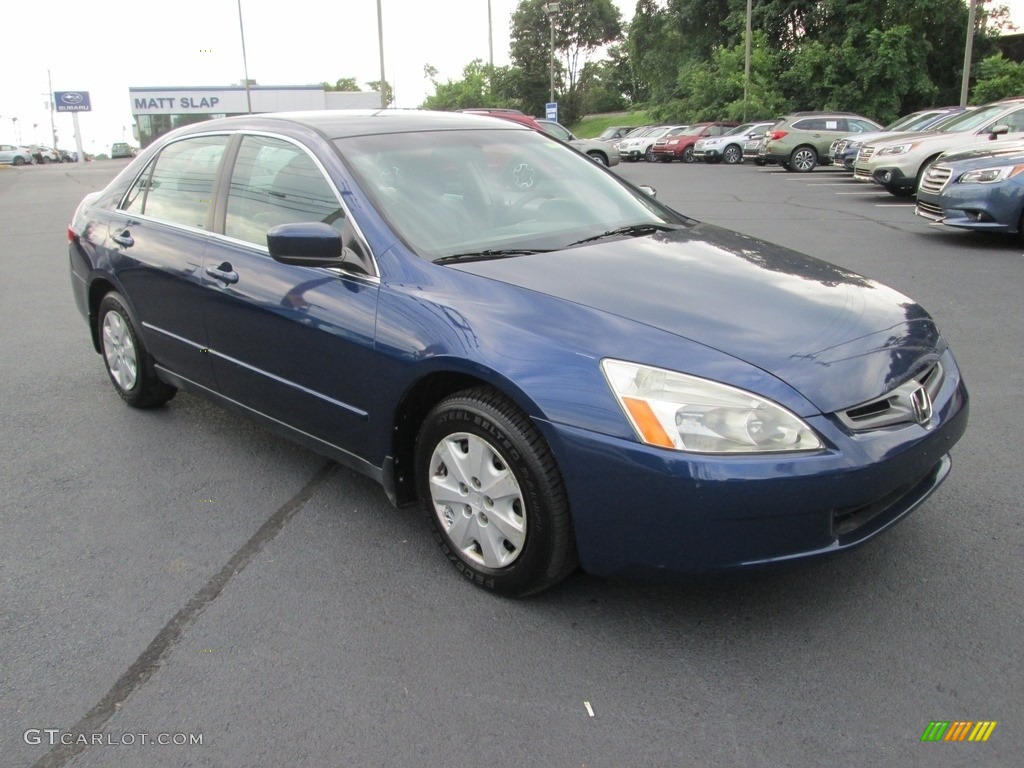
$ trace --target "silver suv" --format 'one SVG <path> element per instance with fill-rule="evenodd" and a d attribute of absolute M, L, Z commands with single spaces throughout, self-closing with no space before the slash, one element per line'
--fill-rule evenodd
<path fill-rule="evenodd" d="M 764 121 L 766 122 L 747 123 L 734 128 L 724 135 L 699 139 L 694 146 L 694 158 L 706 162 L 715 163 L 723 161 L 727 164 L 735 164 L 742 163 L 744 159 L 744 147 L 746 143 L 762 137 L 766 130 L 772 126 L 776 121 Z"/>
<path fill-rule="evenodd" d="M 894 195 L 902 197 L 914 196 L 926 168 L 944 152 L 959 151 L 983 146 L 1009 133 L 1019 140 L 1024 129 L 1024 99 L 1011 99 L 982 106 L 943 123 L 937 130 L 909 133 L 885 140 L 870 142 L 861 147 L 854 165 L 854 180 L 877 183 Z"/>

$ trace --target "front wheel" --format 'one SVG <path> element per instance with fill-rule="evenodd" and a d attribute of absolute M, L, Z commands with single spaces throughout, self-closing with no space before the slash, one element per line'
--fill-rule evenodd
<path fill-rule="evenodd" d="M 442 551 L 465 577 L 481 587 L 510 596 L 523 596 L 545 589 L 568 575 L 577 563 L 567 497 L 553 455 L 532 422 L 501 394 L 484 386 L 460 392 L 440 402 L 426 417 L 417 438 L 415 467 L 418 494 Z"/>
<path fill-rule="evenodd" d="M 161 405 L 175 396 L 176 389 L 158 378 L 151 358 L 144 346 L 133 324 L 122 297 L 118 293 L 111 292 L 105 296 L 100 305 L 97 320 L 103 358 L 109 376 L 121 398 L 130 406 L 138 408 L 151 408 Z"/>
<path fill-rule="evenodd" d="M 737 164 L 741 163 L 743 159 L 742 151 L 737 145 L 730 145 L 723 151 L 723 159 L 726 164 Z"/>
<path fill-rule="evenodd" d="M 791 155 L 789 163 L 793 170 L 797 172 L 804 173 L 812 171 L 818 163 L 818 156 L 816 151 L 813 147 L 803 146 L 794 150 Z"/>
<path fill-rule="evenodd" d="M 644 155 L 644 159 L 648 162 L 653 162 L 654 160 L 653 145 L 647 148 Z"/>

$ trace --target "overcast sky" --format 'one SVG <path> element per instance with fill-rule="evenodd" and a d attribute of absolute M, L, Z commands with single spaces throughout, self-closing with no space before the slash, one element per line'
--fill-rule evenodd
<path fill-rule="evenodd" d="M 85 148 L 91 152 L 109 151 L 110 143 L 124 139 L 133 142 L 128 87 L 230 85 L 244 78 L 237 0 L 87 0 L 52 0 L 37 8 L 16 3 L 21 28 L 8 27 L 0 44 L 0 142 L 20 140 L 50 144 L 50 114 L 46 109 L 49 69 L 53 90 L 89 90 L 94 111 L 79 115 Z M 264 85 L 302 85 L 354 76 L 365 90 L 365 82 L 379 79 L 376 0 L 241 0 L 249 77 Z M 386 78 L 393 84 L 398 107 L 416 107 L 433 89 L 423 75 L 424 63 L 438 68 L 440 80 L 460 79 L 462 68 L 475 58 L 488 59 L 487 0 L 382 0 Z M 507 65 L 510 18 L 519 0 L 491 0 L 495 65 Z M 72 148 L 72 117 L 57 113 L 55 120 L 61 146 Z M 1024 27 L 1024 0 L 1008 0 L 1019 26 Z M 628 20 L 636 0 L 614 0 Z M 43 19 L 54 20 L 43 28 Z"/>

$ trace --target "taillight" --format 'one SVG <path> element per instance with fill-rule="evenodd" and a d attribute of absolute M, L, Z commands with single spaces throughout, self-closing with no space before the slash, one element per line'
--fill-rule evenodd
<path fill-rule="evenodd" d="M 773 131 L 770 131 L 768 135 L 769 140 L 774 141 L 780 140 L 789 133 L 786 131 L 777 130 Z"/>
<path fill-rule="evenodd" d="M 73 229 L 69 226 L 67 229 L 67 234 L 69 243 L 74 242 L 75 238 L 75 233 Z"/>

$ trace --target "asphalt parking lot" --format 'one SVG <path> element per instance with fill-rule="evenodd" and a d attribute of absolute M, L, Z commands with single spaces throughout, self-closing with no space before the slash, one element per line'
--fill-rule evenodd
<path fill-rule="evenodd" d="M 882 538 L 842 558 L 795 571 L 670 587 L 604 581 L 578 573 L 548 593 L 522 601 L 501 600 L 471 587 L 443 559 L 419 515 L 393 509 L 377 485 L 196 398 L 181 394 L 162 410 L 141 413 L 124 407 L 111 386 L 70 295 L 65 228 L 80 197 L 108 181 L 126 160 L 0 170 L 0 294 L 2 298 L 0 494 L 0 764 L 7 766 L 587 766 L 1010 766 L 1024 753 L 1024 578 L 1022 411 L 1024 314 L 1020 309 L 1024 245 L 1009 239 L 946 231 L 913 216 L 912 205 L 827 168 L 796 175 L 772 167 L 623 163 L 615 172 L 658 189 L 659 198 L 684 213 L 834 261 L 914 296 L 934 315 L 958 357 L 972 395 L 971 426 L 955 451 L 952 476 L 924 506 Z M 924 730 L 933 721 L 997 721 L 987 743 L 921 743 Z"/>

